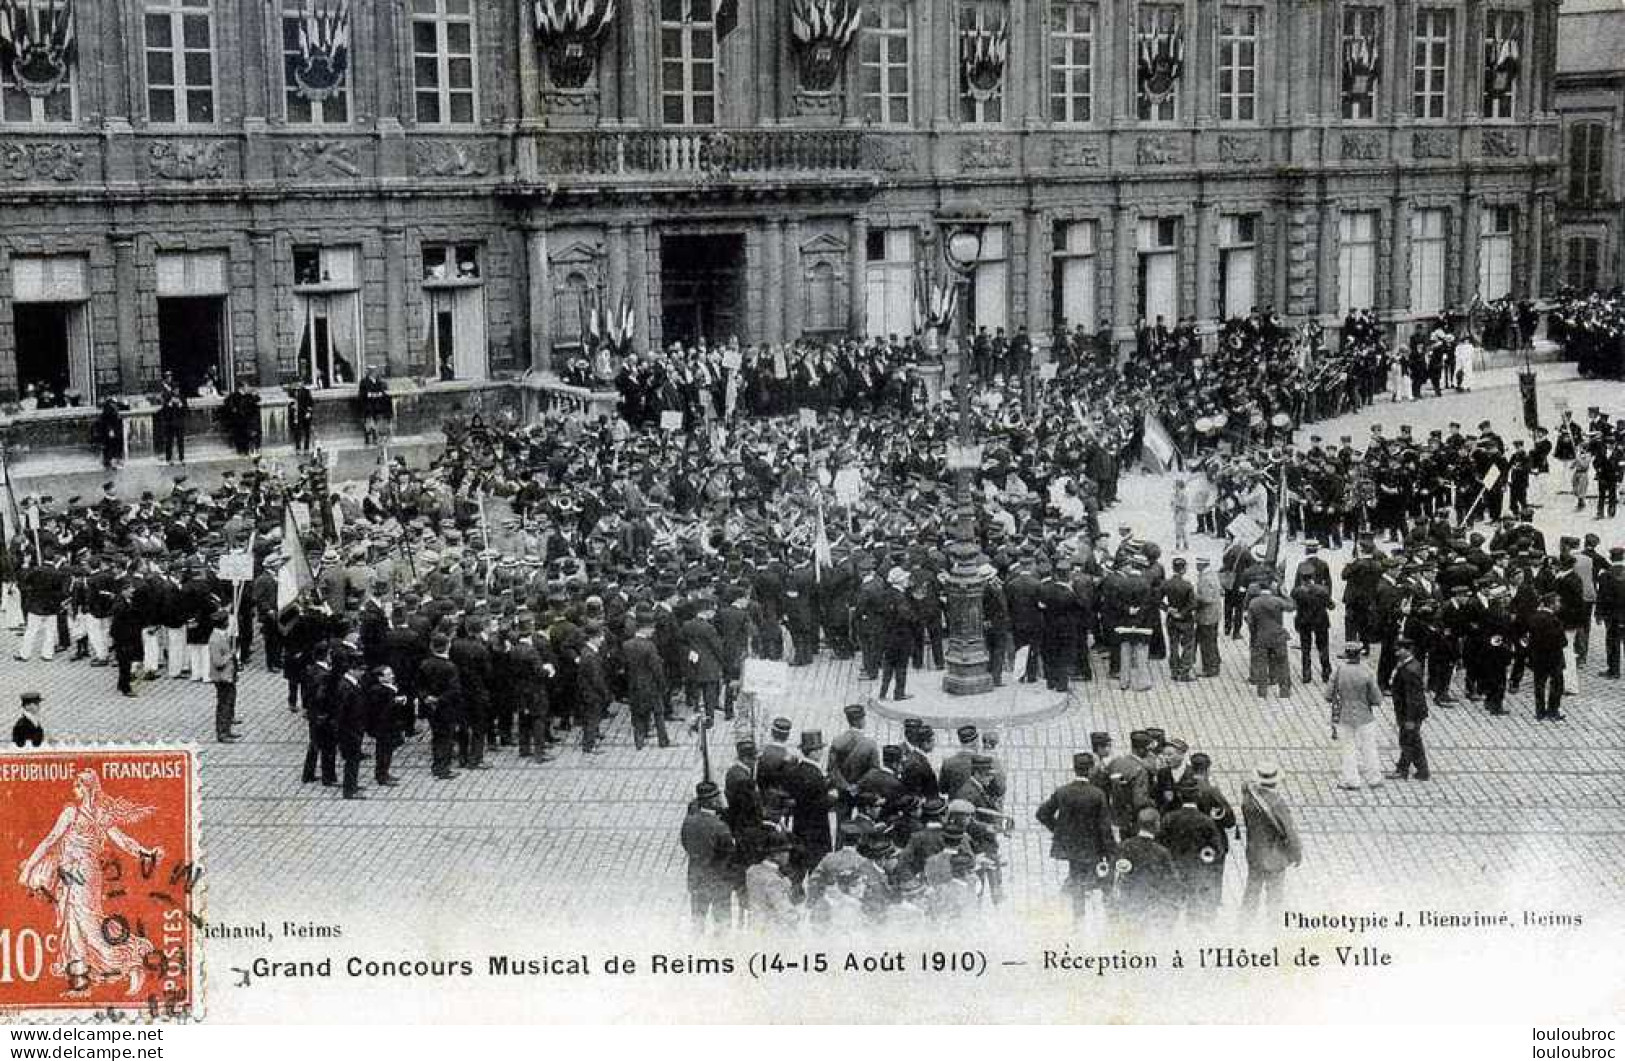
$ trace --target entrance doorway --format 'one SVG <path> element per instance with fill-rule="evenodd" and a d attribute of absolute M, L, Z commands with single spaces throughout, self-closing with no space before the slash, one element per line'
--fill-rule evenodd
<path fill-rule="evenodd" d="M 662 340 L 691 344 L 703 338 L 716 345 L 736 335 L 745 343 L 750 338 L 742 333 L 745 321 L 744 280 L 746 258 L 743 234 L 670 234 L 661 237 Z"/>
<path fill-rule="evenodd" d="M 172 373 L 177 386 L 187 395 L 196 395 L 210 378 L 222 393 L 231 388 L 226 357 L 226 300 L 222 297 L 169 297 L 158 299 L 160 366 L 163 372 Z"/>

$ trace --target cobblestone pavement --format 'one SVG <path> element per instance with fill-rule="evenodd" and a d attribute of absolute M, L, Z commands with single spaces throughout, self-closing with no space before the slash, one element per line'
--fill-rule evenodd
<path fill-rule="evenodd" d="M 212 688 L 165 678 L 145 685 L 136 700 L 116 696 L 113 671 L 65 661 L 13 663 L 14 634 L 0 635 L 0 704 L 29 687 L 46 691 L 46 724 L 53 740 L 197 742 L 203 751 L 204 838 L 213 920 L 305 915 L 327 918 L 389 899 L 429 913 L 449 908 L 499 925 L 537 911 L 566 919 L 621 904 L 653 917 L 683 916 L 683 859 L 676 839 L 683 803 L 699 773 L 699 747 L 685 730 L 671 749 L 633 750 L 624 710 L 608 723 L 608 753 L 588 759 L 573 749 L 548 765 L 497 752 L 494 769 L 438 784 L 428 777 L 426 743 L 408 745 L 397 760 L 405 785 L 357 803 L 298 781 L 305 740 L 302 722 L 285 708 L 283 683 L 257 663 L 244 674 L 238 710 L 246 740 L 230 747 L 212 744 Z M 1435 780 L 1354 793 L 1338 791 L 1322 685 L 1297 686 L 1288 707 L 1261 701 L 1236 677 L 1245 673 L 1245 642 L 1225 641 L 1222 678 L 1172 685 L 1159 662 L 1150 694 L 1125 693 L 1103 680 L 1075 685 L 1075 705 L 1058 718 L 1004 733 L 1000 750 L 1010 774 L 1008 806 L 1021 826 L 1008 842 L 1008 885 L 1018 907 L 1055 910 L 1062 871 L 1031 815 L 1039 800 L 1068 776 L 1071 752 L 1087 747 L 1090 730 L 1108 730 L 1124 743 L 1129 729 L 1156 724 L 1214 756 L 1216 778 L 1233 798 L 1251 766 L 1265 754 L 1279 760 L 1306 839 L 1307 859 L 1293 881 L 1295 896 L 1346 905 L 1386 894 L 1551 908 L 1613 909 L 1625 884 L 1625 792 L 1619 784 L 1625 684 L 1602 681 L 1595 656 L 1562 725 L 1535 724 L 1528 685 L 1509 700 L 1510 718 L 1491 719 L 1476 704 L 1435 711 L 1427 729 Z M 761 708 L 831 737 L 841 729 L 840 706 L 873 693 L 848 664 L 827 658 L 793 672 L 786 701 Z M 1331 438 L 1378 418 L 1417 429 L 1491 416 L 1509 436 L 1517 392 L 1503 388 L 1413 405 L 1403 404 L 1316 427 Z M 1108 517 L 1164 539 L 1169 479 L 1136 474 L 1124 481 L 1124 502 Z M 1542 524 L 1569 532 L 1601 527 L 1606 545 L 1625 538 L 1619 523 L 1597 524 L 1560 506 Z M 1546 387 L 1579 410 L 1611 396 L 1608 385 L 1572 382 Z M 876 736 L 900 741 L 900 725 L 877 719 Z M 1382 723 L 1385 756 L 1395 749 L 1391 716 Z M 1219 543 L 1199 540 L 1195 549 L 1217 555 Z M 941 676 L 927 671 L 913 681 L 934 684 Z M 1233 857 L 1231 884 L 1243 873 Z"/>

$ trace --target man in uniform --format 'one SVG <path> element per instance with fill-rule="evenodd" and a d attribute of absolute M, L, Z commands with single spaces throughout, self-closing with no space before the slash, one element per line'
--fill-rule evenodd
<path fill-rule="evenodd" d="M 1072 896 L 1074 914 L 1080 920 L 1086 916 L 1089 896 L 1104 885 L 1106 874 L 1100 871 L 1104 865 L 1108 870 L 1116 846 L 1105 796 L 1089 779 L 1095 768 L 1095 758 L 1091 753 L 1078 752 L 1073 757 L 1074 778 L 1056 789 L 1036 810 L 1036 819 L 1051 835 L 1050 857 L 1067 863 L 1070 868 L 1065 888 Z"/>
<path fill-rule="evenodd" d="M 827 768 L 829 782 L 841 794 L 843 808 L 849 812 L 855 805 L 858 781 L 871 769 L 879 763 L 879 749 L 874 740 L 864 731 L 866 712 L 862 704 L 849 704 L 843 710 L 849 728 L 835 738 L 830 747 Z"/>
<path fill-rule="evenodd" d="M 1193 778 L 1186 778 L 1176 785 L 1177 806 L 1162 817 L 1158 838 L 1171 857 L 1181 888 L 1187 922 L 1194 924 L 1211 924 L 1216 918 L 1222 900 L 1225 863 L 1222 855 L 1227 849 L 1224 835 L 1216 822 L 1198 807 L 1199 785 Z"/>
<path fill-rule="evenodd" d="M 718 813 L 719 789 L 713 782 L 703 781 L 696 786 L 696 793 L 681 828 L 680 841 L 688 860 L 687 882 L 696 932 L 704 934 L 713 923 L 724 929 L 731 921 L 729 898 L 732 888 L 732 871 L 735 848 L 732 833 Z"/>
<path fill-rule="evenodd" d="M 431 773 L 438 780 L 450 780 L 458 775 L 451 769 L 456 734 L 465 721 L 459 672 L 450 657 L 451 640 L 448 634 L 436 633 L 430 641 L 430 654 L 419 664 L 416 687 L 420 703 L 430 722 L 431 748 Z"/>
<path fill-rule="evenodd" d="M 304 784 L 317 782 L 319 765 L 321 785 L 328 787 L 338 786 L 337 765 L 338 738 L 332 691 L 335 683 L 331 658 L 331 648 L 327 642 L 320 642 L 313 648 L 300 683 L 300 694 L 306 716 L 308 729 L 308 743 L 302 778 Z"/>
<path fill-rule="evenodd" d="M 344 671 L 336 683 L 333 694 L 335 704 L 334 713 L 338 747 L 343 760 L 343 798 L 349 800 L 366 798 L 359 781 L 361 761 L 368 720 L 368 703 L 360 681 L 364 672 L 364 662 L 360 655 L 346 655 L 343 665 Z"/>
<path fill-rule="evenodd" d="M 1161 818 L 1154 808 L 1147 807 L 1136 813 L 1134 833 L 1117 845 L 1113 866 L 1114 909 L 1126 915 L 1144 929 L 1161 928 L 1178 911 L 1178 880 L 1170 853 L 1157 839 Z"/>
<path fill-rule="evenodd" d="M 1163 584 L 1162 591 L 1167 613 L 1167 624 L 1169 645 L 1168 664 L 1172 680 L 1179 682 L 1195 681 L 1192 671 L 1196 653 L 1198 601 L 1195 588 L 1185 577 L 1187 563 L 1184 557 L 1175 557 L 1172 561 L 1172 576 Z"/>
<path fill-rule="evenodd" d="M 1430 770 L 1422 735 L 1422 725 L 1428 717 L 1428 704 L 1423 664 L 1416 654 L 1416 642 L 1405 636 L 1396 642 L 1397 664 L 1391 687 L 1399 733 L 1400 754 L 1394 770 L 1388 777 L 1398 780 L 1408 780 L 1414 768 L 1416 780 L 1425 781 L 1430 778 Z"/>

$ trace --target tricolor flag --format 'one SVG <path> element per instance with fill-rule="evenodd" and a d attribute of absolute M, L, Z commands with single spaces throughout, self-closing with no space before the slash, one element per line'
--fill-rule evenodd
<path fill-rule="evenodd" d="M 296 601 L 302 592 L 315 584 L 315 578 L 304 548 L 297 523 L 290 508 L 284 508 L 282 551 L 287 561 L 278 572 L 277 585 L 277 604 L 279 612 Z"/>

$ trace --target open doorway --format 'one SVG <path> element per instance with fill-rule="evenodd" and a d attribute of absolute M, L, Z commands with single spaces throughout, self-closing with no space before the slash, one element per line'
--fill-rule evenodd
<path fill-rule="evenodd" d="M 52 408 L 70 404 L 68 396 L 74 387 L 72 367 L 72 346 L 73 316 L 79 304 L 61 303 L 13 303 L 13 320 L 15 341 L 17 393 L 20 401 L 34 400 L 31 408 Z M 81 394 L 81 402 L 89 397 Z"/>
<path fill-rule="evenodd" d="M 738 233 L 708 234 L 664 234 L 661 239 L 662 333 L 664 341 L 691 344 L 703 338 L 716 345 L 736 335 L 744 343 L 751 338 L 744 334 L 745 312 L 744 282 L 746 259 L 744 236 Z"/>
<path fill-rule="evenodd" d="M 192 396 L 227 391 L 231 386 L 226 358 L 226 301 L 224 297 L 191 296 L 158 298 L 159 349 L 161 371 L 171 374 L 183 393 Z"/>

